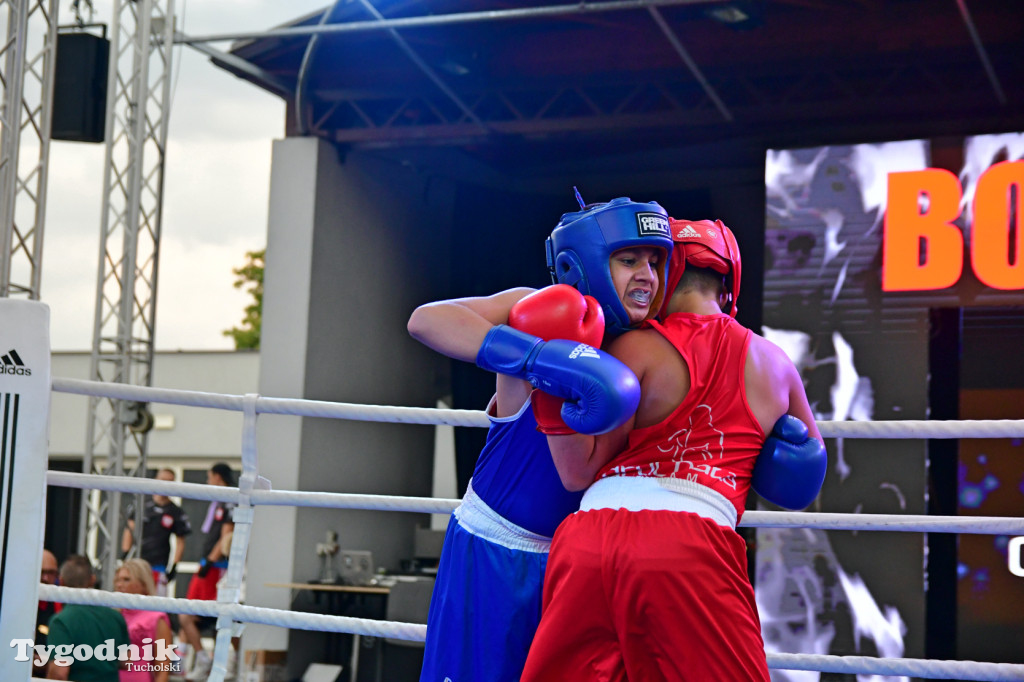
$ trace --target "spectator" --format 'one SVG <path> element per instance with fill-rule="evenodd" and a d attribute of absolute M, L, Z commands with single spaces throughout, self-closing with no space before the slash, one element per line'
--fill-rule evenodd
<path fill-rule="evenodd" d="M 141 547 L 138 556 L 147 562 L 152 566 L 155 585 L 154 595 L 167 596 L 167 584 L 174 579 L 177 565 L 183 555 L 186 545 L 186 536 L 192 532 L 187 514 L 167 496 L 155 494 L 144 499 L 142 515 L 143 521 Z M 122 551 L 127 553 L 133 545 L 135 526 L 135 514 L 134 505 L 129 505 L 126 511 L 127 521 L 122 538 Z M 175 481 L 175 473 L 167 468 L 159 470 L 155 476 L 156 480 Z M 170 561 L 172 536 L 176 537 L 173 562 Z"/>
<path fill-rule="evenodd" d="M 163 651 L 173 646 L 173 634 L 167 614 L 159 611 L 122 609 L 121 612 L 126 622 L 131 643 L 143 651 L 144 639 L 149 638 L 156 659 L 152 661 L 130 661 L 127 669 L 120 671 L 120 682 L 167 682 L 170 671 L 162 669 L 170 663 L 160 656 L 161 648 L 159 641 L 163 641 Z M 152 567 L 143 559 L 131 559 L 124 562 L 115 575 L 114 591 L 131 594 L 152 595 L 155 589 Z M 140 669 L 145 664 L 151 664 L 155 670 Z"/>
<path fill-rule="evenodd" d="M 120 646 L 130 644 L 125 620 L 119 612 L 108 607 L 87 605 L 65 604 L 61 610 L 51 618 L 47 643 L 53 647 L 87 645 L 94 650 L 109 641 L 116 652 Z M 108 660 L 92 657 L 82 660 L 71 658 L 70 665 L 57 665 L 52 656 L 48 663 L 47 678 L 58 680 L 73 680 L 77 682 L 119 682 L 118 671 L 122 664 L 116 659 Z M 60 569 L 60 582 L 63 586 L 77 588 L 95 588 L 96 580 L 92 565 L 85 556 L 73 555 L 66 559 Z"/>
<path fill-rule="evenodd" d="M 225 540 L 233 531 L 232 514 L 235 505 L 221 502 L 211 502 L 201 529 L 204 533 L 203 548 L 199 570 L 191 579 L 187 595 L 188 599 L 213 601 L 217 599 L 217 586 L 227 566 L 227 556 L 224 551 L 226 544 Z M 206 679 L 212 666 L 212 657 L 203 648 L 200 630 L 203 626 L 215 622 L 215 618 L 201 617 L 189 614 L 180 614 L 182 637 L 192 648 L 195 653 L 193 668 L 185 678 L 190 682 L 197 682 Z M 225 462 L 214 464 L 207 473 L 207 485 L 235 487 L 235 474 Z"/>
<path fill-rule="evenodd" d="M 38 603 L 36 629 L 34 643 L 38 645 L 46 645 L 50 619 L 61 610 L 61 603 L 40 600 Z M 51 585 L 57 584 L 59 572 L 59 565 L 55 555 L 44 548 L 42 557 L 41 570 L 41 583 Z M 46 677 L 46 665 L 36 656 L 34 660 L 33 677 Z"/>

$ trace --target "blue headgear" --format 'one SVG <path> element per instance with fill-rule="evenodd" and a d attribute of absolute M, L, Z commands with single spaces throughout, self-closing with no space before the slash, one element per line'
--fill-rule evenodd
<path fill-rule="evenodd" d="M 657 264 L 659 280 L 648 318 L 652 318 L 657 314 L 664 296 L 665 268 L 673 247 L 667 212 L 655 202 L 640 203 L 621 196 L 607 203 L 593 204 L 580 211 L 564 214 L 546 242 L 547 262 L 554 282 L 568 284 L 596 298 L 605 313 L 606 333 L 619 334 L 630 328 L 631 322 L 611 279 L 609 260 L 613 252 L 623 248 L 644 246 L 660 248 L 663 253 Z"/>

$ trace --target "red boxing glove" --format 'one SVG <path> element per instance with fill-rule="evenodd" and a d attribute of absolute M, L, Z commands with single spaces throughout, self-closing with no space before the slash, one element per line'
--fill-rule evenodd
<path fill-rule="evenodd" d="M 531 391 L 531 403 L 533 412 L 538 425 L 537 430 L 546 435 L 565 435 L 575 433 L 575 431 L 566 425 L 561 415 L 561 409 L 564 403 L 564 399 L 544 392 L 538 389 Z"/>
<path fill-rule="evenodd" d="M 584 295 L 569 285 L 555 284 L 528 295 L 515 304 L 510 311 L 508 323 L 514 328 L 545 340 L 564 339 L 581 342 L 599 349 L 604 335 L 604 316 L 601 307 L 593 297 Z M 535 389 L 531 395 L 531 404 L 540 432 L 549 435 L 562 435 L 574 433 L 565 423 L 561 415 L 563 399 Z"/>
<path fill-rule="evenodd" d="M 599 348 L 604 334 L 604 314 L 595 298 L 583 294 L 567 284 L 555 284 L 531 293 L 516 303 L 509 312 L 508 324 L 518 330 L 537 336 L 543 340 L 564 339 L 580 342 Z"/>

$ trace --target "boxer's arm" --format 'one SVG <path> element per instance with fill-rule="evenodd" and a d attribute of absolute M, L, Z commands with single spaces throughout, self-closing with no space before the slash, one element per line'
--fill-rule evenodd
<path fill-rule="evenodd" d="M 787 357 L 785 361 L 789 388 L 789 407 L 786 413 L 801 420 L 808 428 L 809 435 L 823 443 L 823 439 L 818 428 L 808 400 L 802 378 L 800 376 L 799 371 Z"/>
<path fill-rule="evenodd" d="M 564 435 L 549 435 L 547 439 L 555 466 L 563 485 L 567 490 L 576 491 L 586 489 L 593 482 L 596 475 L 605 465 L 626 448 L 629 434 L 635 427 L 637 413 L 633 413 L 619 428 L 605 434 L 594 436 L 576 433 Z M 649 354 L 645 352 L 643 332 L 628 332 L 612 341 L 607 351 L 619 359 L 636 374 L 641 386 L 641 410 L 650 392 L 652 374 L 648 371 Z"/>
<path fill-rule="evenodd" d="M 798 510 L 806 507 L 818 496 L 827 470 L 827 454 L 798 370 L 782 351 L 778 350 L 776 355 L 781 379 L 778 383 L 786 387 L 787 411 L 776 421 L 757 458 L 752 475 L 752 487 L 762 498 L 785 509 Z"/>
<path fill-rule="evenodd" d="M 596 475 L 615 455 L 624 450 L 629 433 L 633 426 L 633 417 L 628 422 L 612 432 L 598 436 L 592 436 L 576 433 L 564 435 L 548 435 L 547 439 L 555 466 L 564 487 L 569 491 L 577 491 L 587 489 L 594 480 Z"/>
<path fill-rule="evenodd" d="M 432 349 L 449 357 L 468 362 L 474 362 L 486 335 L 495 325 L 507 323 L 510 308 L 518 301 L 534 290 L 529 288 L 514 288 L 486 297 L 471 297 L 446 300 L 425 304 L 415 309 L 408 321 L 407 328 L 411 336 Z"/>

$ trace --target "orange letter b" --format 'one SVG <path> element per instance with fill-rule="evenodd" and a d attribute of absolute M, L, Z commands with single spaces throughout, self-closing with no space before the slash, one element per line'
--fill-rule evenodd
<path fill-rule="evenodd" d="M 959 280 L 963 266 L 963 236 L 953 222 L 959 216 L 959 204 L 962 192 L 958 178 L 950 172 L 942 169 L 927 169 L 920 171 L 889 173 L 888 178 L 888 205 L 884 222 L 882 277 L 882 291 L 934 290 L 950 287 Z M 924 212 L 918 206 L 922 194 L 928 197 L 928 206 Z M 921 256 L 922 243 L 924 247 L 923 262 Z"/>

